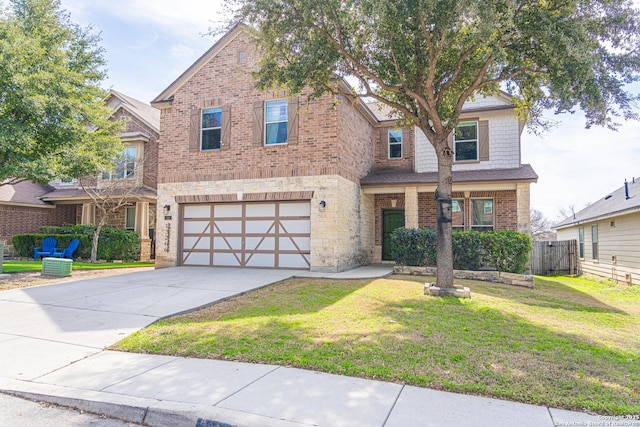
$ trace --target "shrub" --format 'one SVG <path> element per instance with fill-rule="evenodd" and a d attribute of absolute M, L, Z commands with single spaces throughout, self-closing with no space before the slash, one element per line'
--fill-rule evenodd
<path fill-rule="evenodd" d="M 455 230 L 452 234 L 453 256 L 453 268 L 459 270 L 478 270 L 483 264 L 482 260 L 483 254 L 483 246 L 482 233 L 475 231 L 461 231 Z"/>
<path fill-rule="evenodd" d="M 395 229 L 391 236 L 391 254 L 394 261 L 398 264 L 412 266 L 423 266 L 426 262 L 435 263 L 435 255 L 436 235 L 434 230 L 428 228 L 418 229 L 402 228 Z"/>
<path fill-rule="evenodd" d="M 482 233 L 482 237 L 485 254 L 485 259 L 488 265 L 494 267 L 499 271 L 515 273 L 521 273 L 526 271 L 532 245 L 530 236 L 522 233 L 511 231 L 493 231 Z"/>
<path fill-rule="evenodd" d="M 91 225 L 75 225 L 73 226 L 41 226 L 39 234 L 32 234 L 14 235 L 13 244 L 17 255 L 21 257 L 33 257 L 33 247 L 39 247 L 44 238 L 50 236 L 56 238 L 58 248 L 66 247 L 71 239 L 76 238 L 81 242 L 75 256 L 84 259 L 90 259 L 93 235 L 95 227 Z M 133 261 L 139 259 L 140 241 L 138 234 L 129 230 L 107 227 L 102 227 L 99 239 L 97 254 L 97 259 Z"/>

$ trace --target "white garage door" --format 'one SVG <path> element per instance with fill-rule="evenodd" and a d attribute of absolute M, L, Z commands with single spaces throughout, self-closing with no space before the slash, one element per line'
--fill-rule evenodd
<path fill-rule="evenodd" d="M 280 202 L 252 203 L 182 204 L 181 243 L 181 265 L 287 268 L 302 269 L 310 269 L 310 202 Z"/>

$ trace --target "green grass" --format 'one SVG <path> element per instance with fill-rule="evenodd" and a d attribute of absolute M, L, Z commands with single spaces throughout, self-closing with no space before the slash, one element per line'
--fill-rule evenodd
<path fill-rule="evenodd" d="M 95 264 L 83 262 L 73 261 L 73 270 L 94 269 L 132 268 L 135 267 L 151 267 L 155 265 L 153 263 L 139 262 L 128 262 L 116 263 L 108 262 Z M 42 261 L 4 261 L 2 267 L 2 273 L 14 273 L 36 271 L 42 271 Z"/>
<path fill-rule="evenodd" d="M 615 415 L 640 414 L 640 289 L 562 277 L 537 277 L 535 290 L 477 282 L 460 281 L 472 289 L 472 300 L 423 296 L 423 279 L 412 277 L 393 277 L 385 279 L 353 281 L 295 279 L 244 295 L 189 314 L 161 321 L 127 338 L 114 347 L 119 350 L 292 366 L 339 374 L 389 381 L 456 392 L 488 396 L 540 405 Z"/>

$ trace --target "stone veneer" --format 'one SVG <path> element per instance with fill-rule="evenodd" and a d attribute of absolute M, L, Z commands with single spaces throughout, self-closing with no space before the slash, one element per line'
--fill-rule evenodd
<path fill-rule="evenodd" d="M 358 184 L 337 175 L 329 176 L 323 175 L 282 178 L 172 183 L 159 184 L 158 206 L 170 205 L 170 220 L 165 220 L 165 215 L 158 215 L 156 242 L 156 268 L 175 266 L 179 264 L 178 244 L 179 222 L 179 206 L 174 197 L 178 196 L 224 194 L 235 196 L 239 192 L 250 193 L 292 192 L 313 191 L 311 202 L 311 271 L 333 272 L 342 271 L 371 261 L 373 257 L 373 197 L 362 195 Z M 319 205 L 321 200 L 326 201 L 326 207 L 321 212 Z"/>

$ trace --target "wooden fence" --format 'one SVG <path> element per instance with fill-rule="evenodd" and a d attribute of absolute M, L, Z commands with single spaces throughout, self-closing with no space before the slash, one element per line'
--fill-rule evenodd
<path fill-rule="evenodd" d="M 569 240 L 567 241 L 534 241 L 530 259 L 530 268 L 532 273 L 538 275 L 552 275 L 556 274 L 565 275 L 572 275 L 577 274 L 577 240 Z"/>

